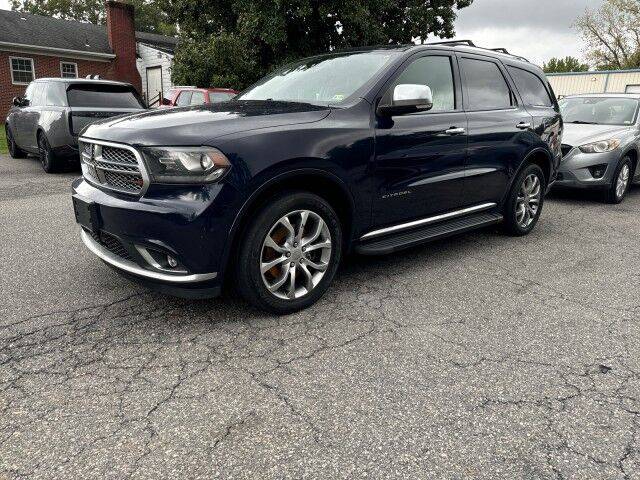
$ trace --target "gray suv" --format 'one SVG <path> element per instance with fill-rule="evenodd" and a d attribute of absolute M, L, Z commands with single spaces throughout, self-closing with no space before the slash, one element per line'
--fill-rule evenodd
<path fill-rule="evenodd" d="M 637 168 L 640 139 L 640 95 L 624 94 L 590 94 L 566 97 L 559 101 L 565 127 L 562 146 L 563 156 L 556 184 L 557 187 L 567 187 L 601 189 L 608 203 L 621 203 L 634 180 L 640 172 Z"/>
<path fill-rule="evenodd" d="M 44 170 L 49 173 L 61 170 L 67 164 L 80 162 L 77 143 L 78 136 L 85 126 L 97 120 L 124 114 L 145 110 L 144 103 L 133 86 L 126 83 L 99 80 L 77 79 L 45 78 L 33 81 L 29 84 L 23 97 L 15 97 L 5 124 L 7 142 L 10 155 L 14 158 L 21 158 L 30 153 L 39 155 Z"/>

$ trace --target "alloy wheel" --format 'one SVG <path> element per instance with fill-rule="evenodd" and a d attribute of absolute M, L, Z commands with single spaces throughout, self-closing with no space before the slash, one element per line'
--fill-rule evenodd
<path fill-rule="evenodd" d="M 624 195 L 626 191 L 629 184 L 630 176 L 630 168 L 628 164 L 624 164 L 622 168 L 619 173 L 616 183 L 616 195 L 618 199 L 621 199 Z"/>
<path fill-rule="evenodd" d="M 528 228 L 535 220 L 539 210 L 542 194 L 542 184 L 537 174 L 533 173 L 525 178 L 519 190 L 516 202 L 516 220 L 519 226 L 524 229 Z"/>
<path fill-rule="evenodd" d="M 317 214 L 309 210 L 297 210 L 287 214 L 279 219 L 271 228 L 266 236 L 262 246 L 260 258 L 260 270 L 263 281 L 269 292 L 278 298 L 291 300 L 303 297 L 312 291 L 321 281 L 329 267 L 332 250 L 332 241 L 329 229 L 324 220 Z"/>
<path fill-rule="evenodd" d="M 42 166 L 46 169 L 49 162 L 49 154 L 45 139 L 42 134 L 38 136 L 38 151 L 40 159 Z"/>

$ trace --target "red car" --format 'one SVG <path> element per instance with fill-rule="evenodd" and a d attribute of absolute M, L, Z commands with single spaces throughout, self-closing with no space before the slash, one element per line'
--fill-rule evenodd
<path fill-rule="evenodd" d="M 223 102 L 231 99 L 240 92 L 232 89 L 222 88 L 207 88 L 185 87 L 175 87 L 168 92 L 167 97 L 163 101 L 162 107 L 172 107 L 207 104 Z"/>

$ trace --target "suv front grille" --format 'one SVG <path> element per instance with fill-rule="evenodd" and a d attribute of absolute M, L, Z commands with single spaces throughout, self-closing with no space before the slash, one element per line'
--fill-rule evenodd
<path fill-rule="evenodd" d="M 124 146 L 115 146 L 111 144 L 105 144 L 82 139 L 80 145 L 83 175 L 91 182 L 112 190 L 130 194 L 141 194 L 145 185 L 143 171 L 144 167 L 136 152 L 132 147 Z"/>

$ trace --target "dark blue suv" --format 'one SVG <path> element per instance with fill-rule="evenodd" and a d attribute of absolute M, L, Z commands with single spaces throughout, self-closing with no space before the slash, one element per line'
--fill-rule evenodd
<path fill-rule="evenodd" d="M 546 192 L 557 176 L 563 125 L 555 97 L 541 70 L 520 57 L 450 41 L 445 44 L 380 48 L 333 53 L 303 60 L 274 72 L 227 103 L 142 113 L 107 120 L 88 126 L 80 139 L 83 177 L 73 183 L 74 208 L 84 244 L 101 259 L 124 274 L 171 294 L 204 297 L 217 296 L 225 279 L 230 279 L 247 301 L 275 313 L 291 312 L 314 304 L 330 286 L 342 257 L 350 251 L 373 255 L 390 252 L 465 231 L 500 223 L 509 234 L 524 235 L 532 231 L 540 216 Z"/>

